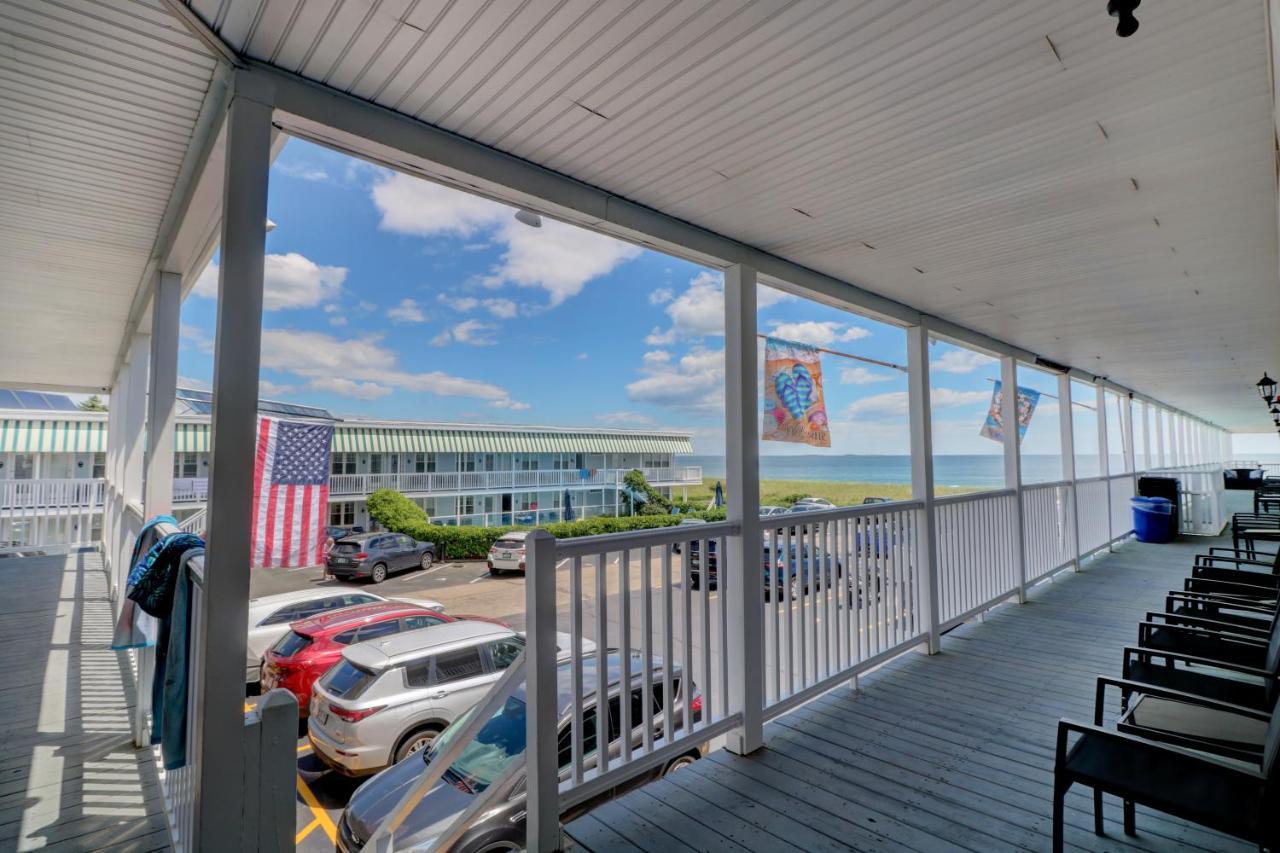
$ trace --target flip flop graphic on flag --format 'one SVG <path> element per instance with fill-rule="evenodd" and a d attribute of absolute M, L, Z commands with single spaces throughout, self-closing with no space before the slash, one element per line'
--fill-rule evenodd
<path fill-rule="evenodd" d="M 815 347 L 774 338 L 766 338 L 764 392 L 765 396 L 762 440 L 803 443 L 819 447 L 830 447 L 830 433 L 823 394 L 820 353 Z"/>
<path fill-rule="evenodd" d="M 332 424 L 289 421 L 263 416 L 259 421 L 254 473 L 252 566 L 263 568 L 312 566 L 323 561 L 330 466 L 330 448 L 333 431 Z"/>

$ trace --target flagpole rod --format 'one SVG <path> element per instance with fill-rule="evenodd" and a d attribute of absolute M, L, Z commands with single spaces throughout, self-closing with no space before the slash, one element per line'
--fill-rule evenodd
<path fill-rule="evenodd" d="M 1085 403 L 1073 400 L 1072 404 L 1092 411 L 1096 411 L 1096 408 Z M 1052 399 L 1060 399 L 1056 396 L 1045 392 L 1039 392 L 1040 396 Z M 986 380 L 993 383 L 998 381 L 987 376 Z"/>
<path fill-rule="evenodd" d="M 804 343 L 791 341 L 760 333 L 756 333 L 758 338 L 776 340 L 788 344 L 794 344 L 821 352 L 883 367 L 906 373 L 908 368 L 903 365 L 825 348 Z"/>

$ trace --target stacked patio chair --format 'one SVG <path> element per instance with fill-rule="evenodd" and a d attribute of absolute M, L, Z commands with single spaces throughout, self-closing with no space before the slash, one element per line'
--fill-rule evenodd
<path fill-rule="evenodd" d="M 1254 493 L 1253 508 L 1254 514 L 1280 513 L 1280 478 L 1269 477 L 1264 479 L 1262 484 Z"/>
<path fill-rule="evenodd" d="M 1077 782 L 1094 789 L 1095 832 L 1103 834 L 1103 793 L 1122 798 L 1124 832 L 1135 835 L 1137 803 L 1241 838 L 1265 848 L 1280 849 L 1280 716 L 1276 700 L 1280 697 L 1280 553 L 1259 551 L 1251 542 L 1246 548 L 1215 548 L 1197 558 L 1183 589 L 1169 592 L 1163 612 L 1148 612 L 1138 627 L 1138 645 L 1123 649 L 1122 678 L 1098 677 L 1092 724 L 1061 719 L 1057 734 L 1054 791 L 1053 850 L 1062 851 L 1065 793 Z M 1108 691 L 1119 692 L 1119 716 L 1111 727 L 1103 725 Z"/>

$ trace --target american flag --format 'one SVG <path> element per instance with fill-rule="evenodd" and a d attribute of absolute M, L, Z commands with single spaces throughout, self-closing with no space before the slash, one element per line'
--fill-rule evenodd
<path fill-rule="evenodd" d="M 259 419 L 254 480 L 252 566 L 265 568 L 310 566 L 322 562 L 327 507 L 332 425 L 287 421 L 263 416 Z"/>

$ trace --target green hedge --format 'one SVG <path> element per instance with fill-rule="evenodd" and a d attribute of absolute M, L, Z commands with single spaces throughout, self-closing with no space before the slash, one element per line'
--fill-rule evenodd
<path fill-rule="evenodd" d="M 369 496 L 367 505 L 371 519 L 387 529 L 436 544 L 437 557 L 451 559 L 483 559 L 496 541 L 511 530 L 529 528 L 432 525 L 425 512 L 414 502 L 392 490 L 378 490 Z M 688 517 L 697 517 L 709 521 L 725 520 L 725 512 L 722 508 L 679 515 L 642 515 L 631 517 L 595 517 L 569 522 L 550 523 L 542 527 L 558 538 L 568 538 L 673 526 Z"/>

